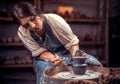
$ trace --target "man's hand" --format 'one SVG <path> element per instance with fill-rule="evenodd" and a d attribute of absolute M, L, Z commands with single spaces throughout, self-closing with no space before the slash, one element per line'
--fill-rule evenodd
<path fill-rule="evenodd" d="M 56 53 L 54 56 L 55 57 L 50 60 L 50 61 L 53 65 L 57 66 L 61 66 L 63 61 L 60 57 L 60 55 L 59 57 Z"/>
<path fill-rule="evenodd" d="M 86 57 L 87 53 L 81 50 L 77 50 L 75 56 L 77 56 Z"/>
<path fill-rule="evenodd" d="M 44 51 L 44 52 L 40 54 L 40 58 L 46 60 L 47 60 L 52 63 L 52 64 L 56 66 L 60 66 L 61 65 L 63 61 L 60 57 L 61 56 L 59 56 L 56 54 L 54 54 L 48 51 Z"/>
<path fill-rule="evenodd" d="M 87 53 L 83 52 L 82 55 L 82 57 L 86 57 Z"/>

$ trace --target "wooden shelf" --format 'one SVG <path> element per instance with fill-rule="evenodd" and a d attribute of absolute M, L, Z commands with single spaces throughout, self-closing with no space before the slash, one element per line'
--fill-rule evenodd
<path fill-rule="evenodd" d="M 64 19 L 68 22 L 75 22 L 88 23 L 100 23 L 106 21 L 102 19 L 86 19 L 80 18 L 82 19 Z"/>
<path fill-rule="evenodd" d="M 0 68 L 32 68 L 33 66 L 33 64 L 11 64 L 7 65 L 0 65 Z"/>
<path fill-rule="evenodd" d="M 80 42 L 80 45 L 104 45 L 104 42 L 102 41 L 97 41 L 99 42 L 94 41 L 96 42 L 92 41 L 83 41 L 85 42 Z"/>
<path fill-rule="evenodd" d="M 13 18 L 11 17 L 4 17 L 0 16 L 0 21 L 13 21 Z"/>
<path fill-rule="evenodd" d="M 20 42 L 16 43 L 18 42 L 15 43 L 15 42 L 11 43 L 0 43 L 0 46 L 22 46 L 24 45 Z"/>
<path fill-rule="evenodd" d="M 85 42 L 80 42 L 80 45 L 103 45 L 105 43 L 101 41 L 96 42 L 92 41 L 83 41 Z M 22 46 L 24 45 L 20 42 L 16 43 L 0 43 L 0 46 Z"/>
<path fill-rule="evenodd" d="M 76 22 L 89 23 L 100 23 L 106 21 L 102 19 L 86 19 L 82 18 L 80 19 L 64 19 L 68 22 Z M 13 18 L 11 17 L 1 17 L 0 15 L 0 21 L 13 21 Z"/>

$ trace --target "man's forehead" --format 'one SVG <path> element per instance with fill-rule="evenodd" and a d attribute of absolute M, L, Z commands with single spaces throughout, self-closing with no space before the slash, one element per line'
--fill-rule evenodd
<path fill-rule="evenodd" d="M 19 20 L 22 25 L 28 23 L 31 17 L 23 17 L 25 18 L 20 18 Z"/>

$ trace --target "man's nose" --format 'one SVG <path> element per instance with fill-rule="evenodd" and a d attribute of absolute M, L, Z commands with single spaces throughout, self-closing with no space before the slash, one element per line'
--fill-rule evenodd
<path fill-rule="evenodd" d="M 33 22 L 29 21 L 29 24 L 31 28 L 33 28 L 37 25 Z"/>

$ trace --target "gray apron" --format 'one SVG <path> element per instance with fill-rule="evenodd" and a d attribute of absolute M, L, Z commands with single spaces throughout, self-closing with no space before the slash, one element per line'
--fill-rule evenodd
<path fill-rule="evenodd" d="M 44 22 L 45 26 L 45 35 L 42 41 L 40 38 L 33 32 L 35 31 L 30 31 L 30 33 L 33 39 L 41 46 L 47 49 L 49 49 L 47 50 L 54 54 L 57 54 L 65 61 L 63 62 L 65 66 L 70 64 L 71 62 L 71 55 L 69 51 L 63 46 L 53 33 L 48 23 L 47 22 L 47 21 Z M 36 71 L 36 84 L 43 84 L 44 78 L 43 74 L 45 70 L 56 67 L 54 66 L 49 62 L 39 58 L 40 57 L 35 57 L 34 56 L 33 61 Z M 87 57 L 86 63 L 89 65 L 102 66 L 102 65 L 95 57 L 88 54 L 87 54 L 86 58 Z"/>
<path fill-rule="evenodd" d="M 71 59 L 71 55 L 69 51 L 65 48 L 55 36 L 52 31 L 49 25 L 48 25 L 46 21 L 45 21 L 44 25 L 45 23 L 45 35 L 42 41 L 40 38 L 33 32 L 35 31 L 30 31 L 30 33 L 34 40 L 41 46 L 47 49 L 48 49 L 48 51 L 54 54 L 58 54 L 63 60 L 64 58 L 64 65 L 66 65 L 70 64 Z M 39 58 L 40 57 L 35 57 L 34 59 L 33 57 L 33 62 L 35 66 L 36 70 L 36 74 L 37 78 L 36 76 L 37 81 L 36 81 L 37 83 L 35 84 L 42 84 L 43 78 L 44 80 L 43 73 L 46 69 L 49 69 L 54 67 L 56 66 L 54 66 L 49 62 Z"/>

